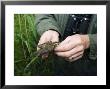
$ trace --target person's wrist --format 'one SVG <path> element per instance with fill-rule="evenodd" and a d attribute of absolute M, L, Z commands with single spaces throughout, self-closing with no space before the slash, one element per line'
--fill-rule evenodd
<path fill-rule="evenodd" d="M 88 35 L 80 35 L 82 43 L 83 44 L 85 49 L 89 48 L 90 44 L 89 37 Z"/>

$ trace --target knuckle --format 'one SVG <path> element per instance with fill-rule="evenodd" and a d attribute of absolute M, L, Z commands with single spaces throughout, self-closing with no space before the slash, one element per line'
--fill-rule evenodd
<path fill-rule="evenodd" d="M 81 44 L 78 50 L 79 51 L 83 51 L 84 50 L 84 46 L 82 45 Z"/>
<path fill-rule="evenodd" d="M 62 46 L 62 49 L 67 50 L 68 48 L 68 46 Z"/>
<path fill-rule="evenodd" d="M 81 44 L 81 50 L 85 49 L 84 48 L 83 44 L 82 46 Z"/>
<path fill-rule="evenodd" d="M 65 57 L 70 57 L 70 54 L 68 53 L 64 53 Z"/>
<path fill-rule="evenodd" d="M 69 36 L 65 39 L 71 39 L 71 36 Z"/>
<path fill-rule="evenodd" d="M 66 37 L 68 38 L 72 37 L 70 36 Z"/>

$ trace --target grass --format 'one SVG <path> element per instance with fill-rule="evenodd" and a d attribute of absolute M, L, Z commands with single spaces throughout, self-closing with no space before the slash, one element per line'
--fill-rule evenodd
<path fill-rule="evenodd" d="M 36 29 L 35 20 L 35 15 L 33 14 L 15 14 L 14 17 L 14 75 L 17 76 L 25 76 L 42 75 L 51 75 L 53 74 L 53 70 L 52 68 L 53 64 L 52 60 L 49 60 L 45 61 L 40 58 L 38 58 L 38 57 L 34 55 L 34 53 L 36 50 L 37 44 L 40 37 L 37 33 Z"/>

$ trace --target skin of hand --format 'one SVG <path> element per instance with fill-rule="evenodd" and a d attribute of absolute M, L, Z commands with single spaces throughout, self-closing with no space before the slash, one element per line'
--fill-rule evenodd
<path fill-rule="evenodd" d="M 49 41 L 55 42 L 59 42 L 59 33 L 53 30 L 49 30 L 45 32 L 44 32 L 40 38 L 38 45 L 41 44 L 45 43 Z M 39 50 L 39 48 L 37 46 L 37 50 Z"/>
<path fill-rule="evenodd" d="M 83 56 L 84 50 L 88 48 L 90 44 L 89 37 L 88 35 L 83 35 L 77 34 L 75 35 L 69 36 L 56 47 L 55 50 L 57 55 L 62 57 L 66 58 L 67 61 L 72 62 L 77 60 Z"/>

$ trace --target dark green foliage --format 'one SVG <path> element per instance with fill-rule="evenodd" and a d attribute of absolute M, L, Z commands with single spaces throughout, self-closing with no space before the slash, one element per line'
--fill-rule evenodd
<path fill-rule="evenodd" d="M 50 58 L 46 60 L 41 60 L 43 59 L 39 58 L 35 55 L 34 56 L 34 51 L 35 53 L 37 49 L 36 49 L 39 38 L 39 37 L 36 30 L 35 21 L 35 15 L 31 14 L 15 14 L 14 17 L 14 75 L 17 76 L 22 76 L 39 75 L 52 75 L 53 73 L 53 69 L 52 69 L 53 64 L 53 60 Z"/>

